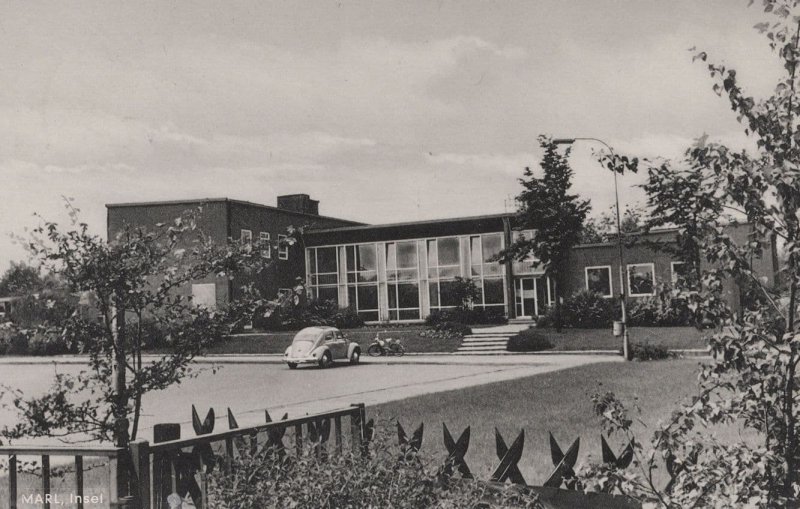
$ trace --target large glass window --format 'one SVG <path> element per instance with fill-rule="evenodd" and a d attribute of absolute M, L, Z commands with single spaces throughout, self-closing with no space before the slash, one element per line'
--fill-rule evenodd
<path fill-rule="evenodd" d="M 631 264 L 627 266 L 628 270 L 628 279 L 629 293 L 631 297 L 644 296 L 651 296 L 655 294 L 655 286 L 654 263 L 644 263 L 642 264 Z"/>
<path fill-rule="evenodd" d="M 420 319 L 417 245 L 415 241 L 407 242 L 387 243 L 385 249 L 387 286 L 389 314 L 390 320 L 399 320 Z"/>
<path fill-rule="evenodd" d="M 612 297 L 613 293 L 611 274 L 611 266 L 597 266 L 595 267 L 586 267 L 585 271 L 586 287 L 587 291 L 599 294 L 604 297 Z"/>

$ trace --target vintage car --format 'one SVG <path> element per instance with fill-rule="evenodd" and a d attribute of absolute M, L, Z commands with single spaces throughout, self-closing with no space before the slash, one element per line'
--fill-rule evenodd
<path fill-rule="evenodd" d="M 334 361 L 347 360 L 352 364 L 358 364 L 360 360 L 361 350 L 358 343 L 349 341 L 336 327 L 308 327 L 298 332 L 293 339 L 292 344 L 286 350 L 284 359 L 290 369 L 294 369 L 300 364 L 317 364 L 321 369 L 331 366 Z"/>

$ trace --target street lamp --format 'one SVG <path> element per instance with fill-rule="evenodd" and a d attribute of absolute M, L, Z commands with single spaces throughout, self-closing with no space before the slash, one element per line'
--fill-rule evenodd
<path fill-rule="evenodd" d="M 623 339 L 623 355 L 626 360 L 630 360 L 629 337 L 626 322 L 626 288 L 624 278 L 624 271 L 623 267 L 624 263 L 621 226 L 621 220 L 618 191 L 617 176 L 617 172 L 613 170 L 614 178 L 615 199 L 616 207 L 617 239 L 620 285 L 621 319 Z M 577 141 L 591 141 L 599 143 L 605 146 L 613 156 L 613 149 L 605 142 L 597 138 L 585 137 L 578 137 L 574 138 L 557 138 L 552 140 L 555 145 L 572 145 Z"/>

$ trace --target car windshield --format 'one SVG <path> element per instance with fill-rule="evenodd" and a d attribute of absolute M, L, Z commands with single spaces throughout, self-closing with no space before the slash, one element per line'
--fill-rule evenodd
<path fill-rule="evenodd" d="M 301 331 L 293 338 L 293 343 L 306 342 L 312 342 L 310 343 L 316 342 L 319 336 L 319 331 Z"/>

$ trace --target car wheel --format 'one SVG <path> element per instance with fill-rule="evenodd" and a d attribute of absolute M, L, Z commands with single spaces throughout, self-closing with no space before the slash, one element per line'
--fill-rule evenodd
<path fill-rule="evenodd" d="M 331 354 L 330 352 L 325 352 L 319 362 L 319 367 L 324 369 L 325 368 L 329 367 L 332 363 L 332 359 Z"/>
<path fill-rule="evenodd" d="M 360 362 L 360 350 L 356 349 L 355 349 L 352 354 L 350 358 L 350 364 L 353 365 L 358 365 Z"/>
<path fill-rule="evenodd" d="M 297 363 L 287 363 L 289 369 L 296 369 L 298 365 Z"/>

